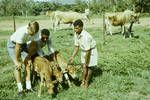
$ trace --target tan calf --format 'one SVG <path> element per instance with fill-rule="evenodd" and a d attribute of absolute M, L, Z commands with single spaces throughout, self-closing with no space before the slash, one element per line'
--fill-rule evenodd
<path fill-rule="evenodd" d="M 38 93 L 38 96 L 41 96 L 41 91 L 42 87 L 44 84 L 45 83 L 48 89 L 48 93 L 50 94 L 54 94 L 54 89 L 53 91 L 54 87 L 54 82 L 52 81 L 53 69 L 52 68 L 53 66 L 46 58 L 42 57 L 35 57 L 35 59 L 33 61 L 34 70 L 38 73 L 40 74 L 41 81 L 40 86 Z"/>
<path fill-rule="evenodd" d="M 56 59 L 58 64 L 62 71 L 64 75 L 66 80 L 68 81 L 68 85 L 71 86 L 71 83 L 69 79 L 68 74 L 73 78 L 76 78 L 78 76 L 76 74 L 77 70 L 81 67 L 79 66 L 69 65 L 67 62 L 59 52 L 55 52 Z M 50 57 L 47 59 L 52 60 L 49 58 L 53 58 L 51 57 Z"/>

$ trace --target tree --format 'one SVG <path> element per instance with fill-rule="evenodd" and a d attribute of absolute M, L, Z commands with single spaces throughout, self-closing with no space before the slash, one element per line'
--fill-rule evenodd
<path fill-rule="evenodd" d="M 0 0 L 0 6 L 1 12 L 5 17 L 7 14 L 7 7 L 9 4 L 10 0 Z"/>

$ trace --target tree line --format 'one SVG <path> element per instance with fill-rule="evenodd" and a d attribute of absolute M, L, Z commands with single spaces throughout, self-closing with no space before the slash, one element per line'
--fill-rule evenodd
<path fill-rule="evenodd" d="M 125 11 L 123 10 L 128 9 L 132 10 L 136 12 L 146 13 L 150 13 L 150 0 L 86 0 L 75 0 L 75 3 L 71 4 L 63 4 L 59 2 L 56 2 L 59 0 L 57 0 L 54 2 L 46 2 L 46 0 L 42 2 L 36 2 L 33 0 L 0 0 L 0 16 L 8 16 L 13 15 L 22 16 L 35 15 L 39 15 L 45 12 L 46 11 L 51 10 L 53 11 L 58 10 L 67 11 L 72 10 L 78 12 L 84 12 L 84 8 L 85 9 L 89 8 L 92 13 L 96 14 L 100 14 L 105 11 L 111 11 L 115 12 L 120 11 Z M 88 1 L 90 2 L 87 2 Z"/>

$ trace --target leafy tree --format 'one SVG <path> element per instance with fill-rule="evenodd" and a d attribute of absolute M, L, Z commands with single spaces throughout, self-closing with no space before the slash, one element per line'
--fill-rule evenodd
<path fill-rule="evenodd" d="M 7 8 L 9 4 L 10 0 L 0 0 L 0 9 L 2 10 L 0 10 L 2 14 L 6 16 L 7 14 Z"/>

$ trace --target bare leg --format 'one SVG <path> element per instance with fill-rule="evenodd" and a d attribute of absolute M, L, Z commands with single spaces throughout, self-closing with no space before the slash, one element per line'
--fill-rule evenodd
<path fill-rule="evenodd" d="M 17 83 L 21 83 L 21 70 L 16 70 L 15 68 L 14 73 Z"/>
<path fill-rule="evenodd" d="M 21 81 L 21 70 L 19 70 L 15 69 L 14 71 L 14 75 L 17 82 L 18 90 L 20 92 L 24 91 L 23 90 L 22 84 Z"/>
<path fill-rule="evenodd" d="M 29 90 L 31 89 L 31 86 L 30 75 L 31 77 L 30 73 L 31 73 L 30 69 L 30 65 L 27 65 L 26 68 L 26 89 Z"/>
<path fill-rule="evenodd" d="M 26 77 L 26 81 L 30 81 L 30 66 L 27 65 L 26 68 L 26 73 L 27 71 Z"/>
<path fill-rule="evenodd" d="M 87 67 L 83 67 L 83 71 L 82 80 L 81 86 L 84 86 L 85 84 L 86 79 L 88 72 L 88 68 Z"/>
<path fill-rule="evenodd" d="M 89 83 L 92 77 L 92 72 L 93 72 L 91 68 L 90 67 L 86 68 L 88 69 L 88 73 L 86 77 L 85 87 L 87 88 L 89 85 Z"/>

